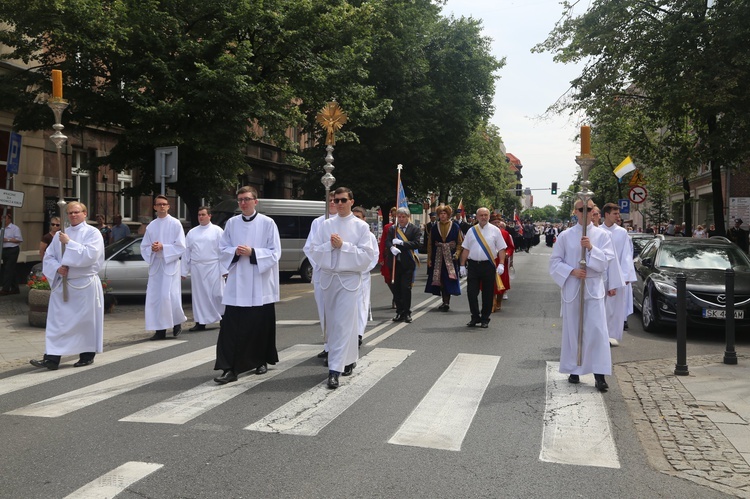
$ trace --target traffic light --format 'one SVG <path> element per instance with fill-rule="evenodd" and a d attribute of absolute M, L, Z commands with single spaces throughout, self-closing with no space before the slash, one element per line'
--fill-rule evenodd
<path fill-rule="evenodd" d="M 516 196 L 522 196 L 522 185 L 521 183 L 517 183 L 516 185 L 515 192 Z"/>
<path fill-rule="evenodd" d="M 552 182 L 551 187 L 551 194 L 553 195 L 557 195 L 557 182 Z"/>

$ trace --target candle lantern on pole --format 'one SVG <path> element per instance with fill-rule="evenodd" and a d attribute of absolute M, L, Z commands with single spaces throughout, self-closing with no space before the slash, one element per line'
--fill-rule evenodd
<path fill-rule="evenodd" d="M 61 221 L 60 230 L 61 235 L 65 233 L 66 208 L 66 203 L 64 197 L 64 190 L 65 176 L 64 174 L 61 150 L 68 138 L 61 132 L 64 128 L 61 122 L 63 113 L 68 106 L 68 101 L 62 98 L 62 71 L 58 70 L 52 70 L 52 85 L 53 89 L 52 96 L 48 101 L 48 106 L 52 109 L 55 120 L 52 128 L 56 131 L 50 136 L 50 140 L 56 145 L 58 172 L 58 200 L 57 204 Z M 68 292 L 67 277 L 63 276 L 62 281 L 64 301 L 68 302 Z M 61 251 L 64 255 L 65 245 L 61 243 Z"/>

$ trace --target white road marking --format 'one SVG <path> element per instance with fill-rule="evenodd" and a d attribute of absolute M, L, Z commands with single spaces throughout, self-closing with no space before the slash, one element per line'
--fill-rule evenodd
<path fill-rule="evenodd" d="M 32 386 L 83 372 L 139 355 L 184 343 L 186 341 L 165 341 L 161 342 L 145 342 L 97 354 L 93 365 L 82 369 L 73 368 L 72 366 L 63 365 L 61 370 L 51 371 L 46 369 L 27 372 L 0 380 L 0 395 L 23 389 Z"/>
<path fill-rule="evenodd" d="M 276 376 L 310 358 L 320 349 L 319 345 L 302 345 L 298 344 L 286 349 L 279 353 L 279 365 L 275 367 L 269 367 L 267 374 L 259 376 L 253 373 L 240 377 L 238 381 L 224 385 L 218 385 L 212 380 L 124 418 L 119 421 L 154 423 L 183 424 L 226 402 L 259 384 Z"/>
<path fill-rule="evenodd" d="M 472 422 L 482 398 L 501 357 L 463 353 L 458 355 L 388 442 L 392 444 L 458 451 Z"/>
<path fill-rule="evenodd" d="M 581 384 L 575 385 L 567 382 L 568 375 L 559 373 L 559 362 L 547 362 L 546 398 L 541 452 L 539 457 L 541 461 L 573 465 L 620 468 L 617 451 L 611 431 L 608 417 L 602 394 L 595 389 L 593 375 L 580 376 Z"/>
<path fill-rule="evenodd" d="M 334 390 L 328 389 L 325 381 L 297 397 L 262 419 L 246 427 L 247 430 L 308 436 L 315 436 L 331 422 L 353 404 L 381 379 L 405 360 L 414 351 L 377 348 L 358 360 L 352 376 L 340 378 L 341 386 Z"/>
<path fill-rule="evenodd" d="M 4 414 L 44 417 L 58 417 L 140 387 L 163 378 L 167 375 L 171 375 L 188 370 L 215 359 L 216 346 L 212 346 L 125 374 L 91 385 L 58 396 L 7 412 Z"/>
<path fill-rule="evenodd" d="M 288 302 L 297 299 L 301 297 L 301 295 L 295 295 L 282 299 L 278 300 L 281 302 Z"/>
<path fill-rule="evenodd" d="M 281 326 L 310 325 L 316 325 L 320 323 L 320 321 L 316 319 L 317 320 L 277 320 L 276 323 L 277 326 Z"/>
<path fill-rule="evenodd" d="M 103 475 L 67 496 L 63 499 L 102 499 L 113 498 L 123 491 L 129 486 L 161 468 L 163 464 L 130 461 Z"/>
<path fill-rule="evenodd" d="M 386 327 L 391 324 L 395 326 L 390 330 L 371 340 L 364 344 L 364 346 L 375 346 L 400 330 L 409 325 L 409 324 L 401 322 L 394 323 L 392 322 L 385 322 L 373 330 L 365 332 L 365 337 L 369 337 L 378 330 Z M 413 308 L 412 319 L 414 320 L 420 317 L 429 311 L 427 308 L 423 311 L 416 313 L 413 312 L 424 307 L 427 307 L 437 302 L 441 297 L 432 297 L 425 300 Z"/>

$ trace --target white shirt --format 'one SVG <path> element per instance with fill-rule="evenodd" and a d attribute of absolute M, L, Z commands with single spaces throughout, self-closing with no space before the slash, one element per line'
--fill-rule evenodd
<path fill-rule="evenodd" d="M 481 242 L 473 232 L 475 228 L 481 232 L 489 247 L 490 251 L 491 261 L 494 261 L 500 251 L 506 249 L 507 246 L 500 230 L 494 225 L 488 223 L 482 228 L 479 223 L 467 231 L 462 244 L 462 248 L 469 251 L 469 259 L 476 261 L 489 261 L 483 249 Z"/>

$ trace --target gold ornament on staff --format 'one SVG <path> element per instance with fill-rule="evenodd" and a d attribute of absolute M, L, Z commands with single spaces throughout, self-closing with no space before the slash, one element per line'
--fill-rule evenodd
<path fill-rule="evenodd" d="M 329 217 L 328 201 L 331 188 L 337 179 L 330 173 L 334 170 L 333 161 L 333 153 L 335 141 L 335 134 L 347 121 L 346 113 L 341 109 L 337 102 L 333 101 L 326 104 L 322 110 L 316 115 L 316 120 L 321 127 L 326 130 L 326 152 L 324 169 L 325 173 L 321 179 L 321 181 L 325 187 L 325 219 Z"/>

